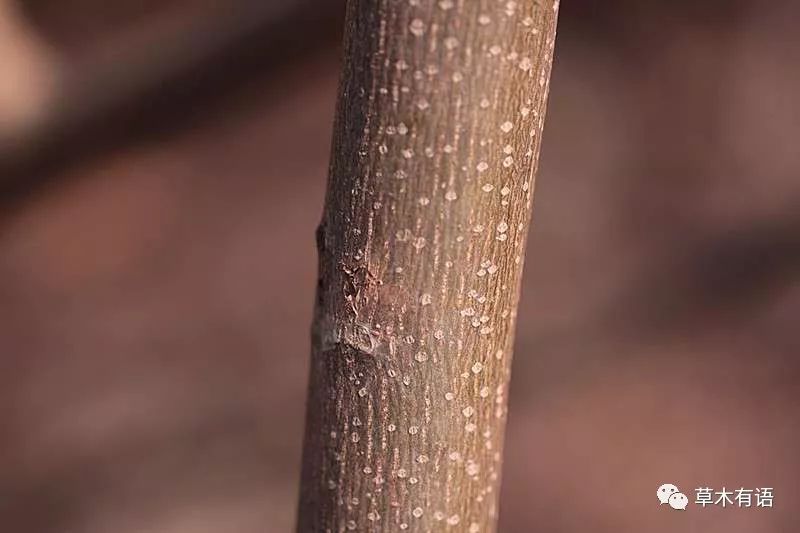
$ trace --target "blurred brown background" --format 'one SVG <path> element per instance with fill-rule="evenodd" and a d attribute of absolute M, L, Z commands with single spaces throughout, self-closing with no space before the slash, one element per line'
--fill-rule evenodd
<path fill-rule="evenodd" d="M 0 530 L 16 533 L 246 533 L 291 531 L 294 518 L 316 258 L 313 235 L 323 198 L 337 77 L 342 5 L 337 1 L 269 0 L 0 0 Z M 501 509 L 503 532 L 794 532 L 800 523 L 800 422 L 800 333 L 800 150 L 800 42 L 796 28 L 800 7 L 793 1 L 563 1 L 550 107 L 518 331 Z M 774 487 L 774 509 L 690 508 L 685 514 L 657 507 L 656 486 L 675 482 L 693 501 L 695 487 Z"/>

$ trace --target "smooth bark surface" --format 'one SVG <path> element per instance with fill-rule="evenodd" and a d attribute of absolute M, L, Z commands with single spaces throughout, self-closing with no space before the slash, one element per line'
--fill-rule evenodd
<path fill-rule="evenodd" d="M 326 207 L 318 233 L 320 259 L 298 528 L 302 532 L 379 531 L 495 531 L 507 397 L 515 318 L 554 47 L 557 2 L 520 1 L 418 0 L 352 0 L 348 3 L 344 71 L 339 94 Z"/>

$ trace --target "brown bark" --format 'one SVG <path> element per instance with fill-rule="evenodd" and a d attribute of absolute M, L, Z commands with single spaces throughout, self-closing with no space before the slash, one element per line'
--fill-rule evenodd
<path fill-rule="evenodd" d="M 320 259 L 298 530 L 302 532 L 377 531 L 495 531 L 514 324 L 554 47 L 557 2 L 352 0 L 348 3 L 344 69 L 337 110 L 327 199 L 318 237 Z"/>

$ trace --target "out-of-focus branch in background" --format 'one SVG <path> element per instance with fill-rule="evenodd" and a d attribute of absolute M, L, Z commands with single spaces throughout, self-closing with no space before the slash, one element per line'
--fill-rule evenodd
<path fill-rule="evenodd" d="M 9 0 L 0 0 L 0 63 L 4 72 L 0 76 L 0 145 L 3 157 L 13 150 L 18 150 L 35 135 L 41 122 L 45 119 L 53 101 L 58 77 L 58 64 L 51 49 L 38 37 L 21 15 L 16 4 Z"/>
<path fill-rule="evenodd" d="M 341 1 L 281 0 L 276 1 L 238 0 L 233 2 L 180 5 L 159 13 L 153 20 L 129 29 L 78 61 L 57 60 L 7 0 L 2 3 L 0 27 L 9 27 L 1 52 L 10 56 L 4 63 L 11 65 L 0 87 L 0 134 L 6 140 L 0 149 L 0 203 L 11 204 L 37 189 L 54 171 L 143 135 L 183 126 L 200 116 L 207 118 L 212 101 L 251 79 L 274 73 L 275 69 L 322 45 L 335 43 L 338 36 Z"/>

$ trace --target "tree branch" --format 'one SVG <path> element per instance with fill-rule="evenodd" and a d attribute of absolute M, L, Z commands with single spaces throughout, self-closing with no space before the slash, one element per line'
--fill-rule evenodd
<path fill-rule="evenodd" d="M 418 2 L 350 0 L 346 19 L 345 62 L 337 113 L 327 200 L 318 237 L 320 260 L 298 531 L 305 532 L 336 531 L 439 531 L 451 527 L 470 532 L 495 530 L 513 333 L 552 61 L 557 5 L 530 0 L 502 4 L 458 1 Z"/>

